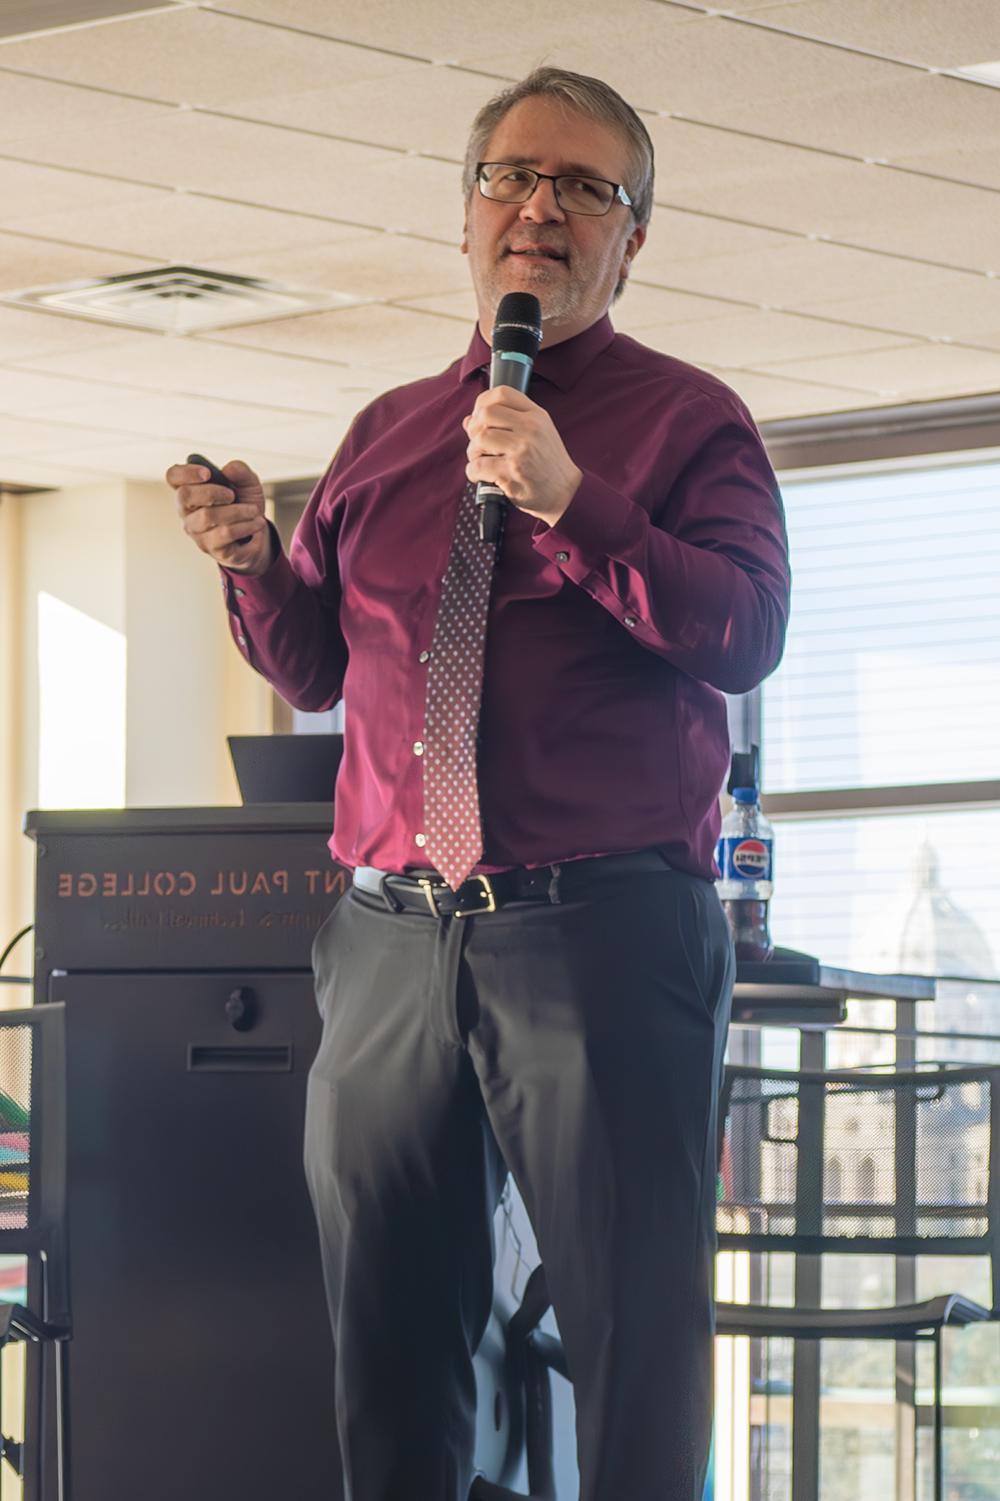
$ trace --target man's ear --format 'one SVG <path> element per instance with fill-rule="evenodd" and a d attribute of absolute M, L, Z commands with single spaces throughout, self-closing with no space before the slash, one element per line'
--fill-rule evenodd
<path fill-rule="evenodd" d="M 459 247 L 461 254 L 468 254 L 468 213 L 467 206 L 463 213 L 463 219 L 462 234 Z"/>
<path fill-rule="evenodd" d="M 636 225 L 626 242 L 619 274 L 620 280 L 626 280 L 629 274 L 630 266 L 646 239 L 647 227 L 643 225 Z"/>

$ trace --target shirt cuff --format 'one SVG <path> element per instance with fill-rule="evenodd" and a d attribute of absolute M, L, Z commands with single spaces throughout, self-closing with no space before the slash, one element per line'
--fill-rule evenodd
<path fill-rule="evenodd" d="M 592 474 L 585 472 L 577 491 L 564 513 L 553 526 L 538 521 L 532 535 L 533 546 L 541 553 L 557 564 L 568 577 L 578 583 L 589 577 L 604 558 L 624 558 L 632 553 L 649 521 L 645 511 L 629 498 L 616 491 Z"/>
<path fill-rule="evenodd" d="M 253 613 L 273 613 L 283 608 L 299 586 L 300 582 L 282 548 L 280 539 L 274 525 L 268 521 L 275 553 L 274 560 L 264 574 L 254 577 L 220 566 L 222 585 L 231 609 L 242 615 Z"/>

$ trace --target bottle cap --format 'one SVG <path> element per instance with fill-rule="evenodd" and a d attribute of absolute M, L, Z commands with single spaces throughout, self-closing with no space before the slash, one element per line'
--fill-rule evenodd
<path fill-rule="evenodd" d="M 758 800 L 759 795 L 757 789 L 752 787 L 737 787 L 733 789 L 732 796 L 735 802 L 743 804 L 755 804 Z"/>

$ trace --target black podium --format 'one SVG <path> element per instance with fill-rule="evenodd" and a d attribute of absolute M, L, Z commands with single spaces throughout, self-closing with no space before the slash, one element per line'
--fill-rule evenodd
<path fill-rule="evenodd" d="M 37 843 L 36 1000 L 66 1002 L 69 1215 L 73 1336 L 68 1353 L 69 1495 L 65 1501 L 275 1501 L 339 1501 L 341 1493 L 334 1427 L 332 1355 L 316 1234 L 300 1159 L 306 1075 L 320 1036 L 310 968 L 311 940 L 346 887 L 347 874 L 329 860 L 330 807 L 301 804 L 241 808 L 29 813 L 24 828 Z"/>

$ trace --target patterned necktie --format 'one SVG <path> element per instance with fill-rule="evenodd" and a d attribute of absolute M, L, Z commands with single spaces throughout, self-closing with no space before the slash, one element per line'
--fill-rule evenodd
<path fill-rule="evenodd" d="M 477 734 L 480 711 L 487 617 L 496 547 L 479 539 L 475 487 L 467 483 L 459 506 L 449 561 L 443 584 L 428 670 L 423 754 L 425 855 L 453 890 L 466 880 L 482 854 L 482 834 L 476 771 Z"/>

